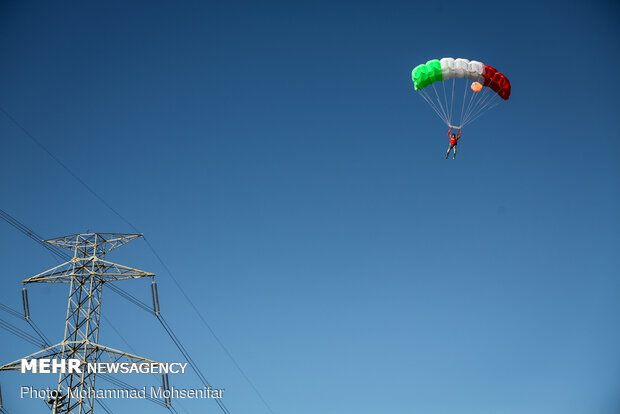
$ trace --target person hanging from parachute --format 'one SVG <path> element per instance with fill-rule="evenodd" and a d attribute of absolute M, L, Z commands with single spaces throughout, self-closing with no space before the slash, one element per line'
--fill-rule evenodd
<path fill-rule="evenodd" d="M 449 139 L 449 147 L 447 151 L 446 156 L 445 158 L 448 159 L 449 157 L 450 152 L 453 148 L 453 159 L 457 158 L 456 157 L 456 152 L 458 140 L 460 139 L 461 135 L 461 128 L 458 128 L 458 135 L 453 133 L 452 132 L 452 126 L 450 126 L 450 128 L 447 134 L 447 135 Z"/>
<path fill-rule="evenodd" d="M 457 144 L 464 126 L 477 119 L 501 102 L 507 101 L 511 94 L 511 84 L 506 76 L 493 67 L 478 61 L 459 58 L 457 59 L 446 57 L 441 59 L 432 59 L 415 67 L 412 71 L 412 78 L 414 89 L 449 128 L 448 135 L 450 143 L 446 156 L 447 159 L 452 149 L 454 153 L 453 160 L 456 156 Z M 452 129 L 458 129 L 458 133 L 452 133 Z"/>

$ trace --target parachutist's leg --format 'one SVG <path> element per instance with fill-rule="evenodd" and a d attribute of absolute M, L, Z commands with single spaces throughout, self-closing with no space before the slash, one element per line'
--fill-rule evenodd
<path fill-rule="evenodd" d="M 455 144 L 454 148 L 454 152 L 453 159 L 457 158 L 456 157 L 456 152 L 457 148 Z"/>
<path fill-rule="evenodd" d="M 453 148 L 450 146 L 447 151 L 446 156 L 445 158 L 448 159 L 450 152 L 450 150 Z"/>

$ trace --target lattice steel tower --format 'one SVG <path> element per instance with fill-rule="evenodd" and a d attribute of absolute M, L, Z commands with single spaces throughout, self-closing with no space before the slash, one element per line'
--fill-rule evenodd
<path fill-rule="evenodd" d="M 89 414 L 93 412 L 95 381 L 95 374 L 87 371 L 85 364 L 99 362 L 139 362 L 156 363 L 154 361 L 109 348 L 98 343 L 103 284 L 112 282 L 147 277 L 151 278 L 154 301 L 157 293 L 154 281 L 154 274 L 121 265 L 104 260 L 104 256 L 109 252 L 141 236 L 140 234 L 90 233 L 67 236 L 49 240 L 44 242 L 73 252 L 73 258 L 69 261 L 33 277 L 23 280 L 23 293 L 25 317 L 29 318 L 29 312 L 26 285 L 32 283 L 66 283 L 70 285 L 64 334 L 64 340 L 60 343 L 26 357 L 24 359 L 80 359 L 82 366 L 81 373 L 60 373 L 57 389 L 58 397 L 48 402 L 54 413 Z M 21 359 L 0 367 L 0 370 L 21 370 Z M 85 398 L 77 397 L 85 394 L 90 396 Z"/>

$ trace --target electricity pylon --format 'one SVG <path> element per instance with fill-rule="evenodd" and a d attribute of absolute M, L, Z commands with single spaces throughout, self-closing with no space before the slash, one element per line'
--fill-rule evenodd
<path fill-rule="evenodd" d="M 73 252 L 73 258 L 67 262 L 23 281 L 23 293 L 25 318 L 29 319 L 29 309 L 27 297 L 26 285 L 32 283 L 65 283 L 70 284 L 69 296 L 63 341 L 26 357 L 23 359 L 77 359 L 81 361 L 81 373 L 69 372 L 59 374 L 56 398 L 47 401 L 54 413 L 81 414 L 94 413 L 95 373 L 91 373 L 86 369 L 87 363 L 106 362 L 137 362 L 156 363 L 154 361 L 104 346 L 98 343 L 101 310 L 102 290 L 104 284 L 124 280 L 151 277 L 154 302 L 157 294 L 154 282 L 154 274 L 121 265 L 104 260 L 105 254 L 141 236 L 140 234 L 89 233 L 66 236 L 44 241 L 50 244 Z M 0 370 L 21 370 L 21 359 L 0 367 Z"/>

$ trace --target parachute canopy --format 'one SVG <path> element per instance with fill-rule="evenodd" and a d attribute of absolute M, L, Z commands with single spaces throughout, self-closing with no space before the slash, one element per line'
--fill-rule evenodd
<path fill-rule="evenodd" d="M 415 90 L 422 89 L 437 81 L 442 81 L 457 78 L 463 78 L 478 82 L 485 86 L 489 87 L 499 95 L 502 99 L 507 100 L 511 92 L 511 87 L 508 78 L 491 66 L 485 65 L 481 62 L 464 59 L 443 58 L 440 60 L 436 59 L 430 60 L 427 63 L 416 66 L 412 72 L 412 77 L 414 84 Z"/>
<path fill-rule="evenodd" d="M 412 78 L 415 90 L 419 92 L 423 97 L 448 126 L 461 127 L 477 118 L 503 100 L 508 100 L 511 93 L 511 86 L 508 78 L 493 67 L 478 61 L 459 58 L 457 59 L 448 57 L 440 59 L 433 59 L 414 68 L 412 72 Z M 473 83 L 479 83 L 482 88 L 475 84 L 472 90 L 477 92 L 484 88 L 482 94 L 474 94 L 468 99 L 467 93 Z M 455 94 L 456 82 L 465 83 L 464 94 Z M 460 117 L 458 125 L 454 125 L 456 116 L 455 101 L 457 110 L 462 103 Z M 439 88 L 443 89 L 443 101 L 437 89 L 436 82 L 441 82 Z M 427 87 L 432 86 L 432 91 L 428 92 Z M 445 91 L 451 87 L 451 92 Z M 445 85 L 449 80 L 453 81 Z"/>

